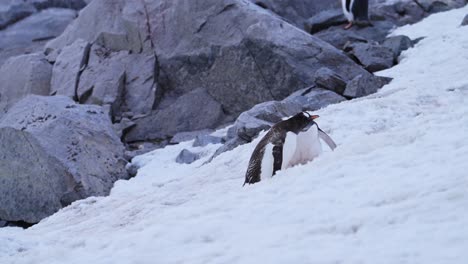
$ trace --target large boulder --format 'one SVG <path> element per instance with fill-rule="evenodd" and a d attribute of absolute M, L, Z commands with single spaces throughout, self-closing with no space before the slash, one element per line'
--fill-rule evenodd
<path fill-rule="evenodd" d="M 135 121 L 136 126 L 130 129 L 125 138 L 126 142 L 131 142 L 167 138 L 181 131 L 191 131 L 200 130 L 206 128 L 215 128 L 224 118 L 224 113 L 221 105 L 217 102 L 203 89 L 199 88 L 180 97 L 174 102 L 163 109 L 154 111 L 149 115 Z"/>
<path fill-rule="evenodd" d="M 46 60 L 42 54 L 28 54 L 10 58 L 0 67 L 0 117 L 15 103 L 24 97 L 30 94 L 43 95 L 48 95 L 50 88 L 50 82 L 52 71 L 52 67 Z"/>
<path fill-rule="evenodd" d="M 113 130 L 108 114 L 100 106 L 77 105 L 69 98 L 61 96 L 46 97 L 40 96 L 28 96 L 13 106 L 9 111 L 0 121 L 0 201 L 0 219 L 11 221 L 24 221 L 30 223 L 35 223 L 74 201 L 91 196 L 100 196 L 107 195 L 116 180 L 128 178 L 125 168 L 126 162 L 123 158 L 124 147 Z"/>
<path fill-rule="evenodd" d="M 354 43 L 345 48 L 362 66 L 370 72 L 374 72 L 382 70 L 387 69 L 393 66 L 395 56 L 393 50 L 385 46 L 373 43 Z"/>

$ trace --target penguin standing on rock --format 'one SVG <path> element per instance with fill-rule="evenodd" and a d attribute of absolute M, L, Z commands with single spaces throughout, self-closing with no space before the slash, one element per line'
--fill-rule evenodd
<path fill-rule="evenodd" d="M 371 25 L 368 15 L 368 0 L 341 0 L 342 2 L 342 6 L 343 12 L 347 19 L 349 23 L 344 27 L 344 29 L 348 29 L 352 27 L 354 23 L 355 24 L 363 26 L 366 26 Z"/>
<path fill-rule="evenodd" d="M 326 142 L 333 151 L 337 146 L 330 137 L 318 127 L 314 120 L 320 116 L 312 115 L 306 112 L 301 112 L 286 120 L 284 120 L 274 125 L 260 141 L 254 150 L 250 159 L 246 174 L 244 185 L 256 183 L 263 179 L 272 177 L 279 170 L 288 168 L 298 164 L 304 164 L 318 156 L 322 151 L 320 139 Z"/>

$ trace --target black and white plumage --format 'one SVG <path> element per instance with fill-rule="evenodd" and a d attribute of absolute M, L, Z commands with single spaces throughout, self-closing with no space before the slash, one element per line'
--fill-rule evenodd
<path fill-rule="evenodd" d="M 250 159 L 246 174 L 244 185 L 256 183 L 263 179 L 271 177 L 279 170 L 288 168 L 298 164 L 303 164 L 312 160 L 320 154 L 322 150 L 319 138 L 325 141 L 333 151 L 336 146 L 332 139 L 324 132 L 320 129 L 314 119 L 319 117 L 316 115 L 311 115 L 306 112 L 301 112 L 290 118 L 282 121 L 274 125 L 260 141 L 254 150 Z"/>
<path fill-rule="evenodd" d="M 368 16 L 368 0 L 342 0 L 342 6 L 343 12 L 349 23 L 345 28 L 345 29 L 349 29 L 355 22 L 358 24 L 364 25 L 368 25 L 370 24 Z"/>

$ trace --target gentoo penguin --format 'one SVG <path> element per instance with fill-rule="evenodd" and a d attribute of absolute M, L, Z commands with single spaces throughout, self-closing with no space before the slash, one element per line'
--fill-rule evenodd
<path fill-rule="evenodd" d="M 318 118 L 318 115 L 311 115 L 306 112 L 300 112 L 292 117 L 275 124 L 260 141 L 254 150 L 250 159 L 246 174 L 244 185 L 256 183 L 263 179 L 272 177 L 279 170 L 288 168 L 298 164 L 303 164 L 312 160 L 320 154 L 322 150 L 319 138 L 325 141 L 332 150 L 336 149 L 336 145 L 328 135 L 320 129 L 314 119 Z"/>
<path fill-rule="evenodd" d="M 354 22 L 355 24 L 366 26 L 364 25 L 370 25 L 369 19 L 368 16 L 368 0 L 342 0 L 342 8 L 344 13 L 349 23 L 343 28 L 348 29 L 352 27 Z"/>

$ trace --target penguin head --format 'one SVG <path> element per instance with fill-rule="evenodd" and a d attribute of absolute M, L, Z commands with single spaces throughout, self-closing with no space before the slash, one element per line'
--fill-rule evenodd
<path fill-rule="evenodd" d="M 304 111 L 299 113 L 287 120 L 291 125 L 290 130 L 297 133 L 301 131 L 305 131 L 309 129 L 312 126 L 316 124 L 314 120 L 315 119 L 319 117 L 318 115 L 312 115 L 307 112 Z"/>

